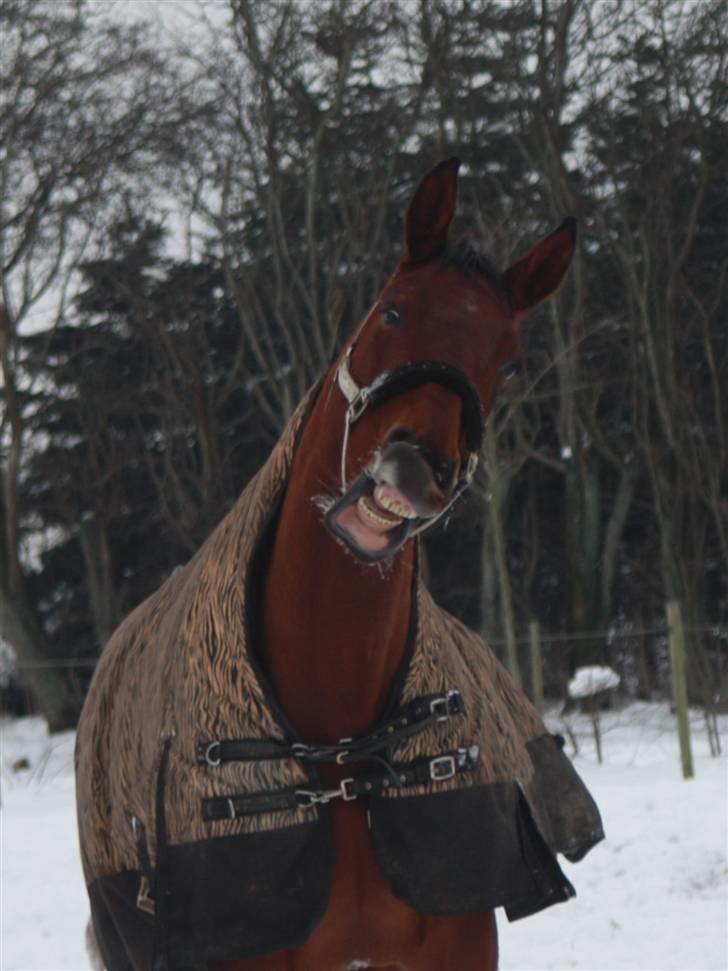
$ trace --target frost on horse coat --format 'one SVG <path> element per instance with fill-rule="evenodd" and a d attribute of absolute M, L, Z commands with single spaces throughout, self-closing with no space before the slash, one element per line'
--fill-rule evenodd
<path fill-rule="evenodd" d="M 198 746 L 208 739 L 296 740 L 263 675 L 256 651 L 256 584 L 300 430 L 309 411 L 310 394 L 294 415 L 269 459 L 198 553 L 122 623 L 103 652 L 79 723 L 76 756 L 80 842 L 96 932 L 109 969 L 206 969 L 209 961 L 241 957 L 296 946 L 308 937 L 326 909 L 334 858 L 327 806 L 317 805 L 210 820 L 203 819 L 202 800 L 289 789 L 320 788 L 316 768 L 295 758 L 200 764 Z M 389 755 L 395 763 L 478 746 L 478 765 L 451 778 L 386 790 L 369 798 L 372 836 L 380 863 L 394 893 L 423 913 L 437 914 L 485 911 L 504 905 L 510 918 L 521 917 L 574 895 L 554 858 L 557 851 L 577 860 L 604 835 L 595 804 L 535 710 L 482 640 L 435 604 L 419 579 L 408 649 L 392 693 L 390 709 L 416 698 L 457 688 L 465 709 L 398 743 Z"/>

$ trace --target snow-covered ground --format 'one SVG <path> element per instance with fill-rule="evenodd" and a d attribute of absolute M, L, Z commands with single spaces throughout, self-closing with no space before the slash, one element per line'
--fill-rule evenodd
<path fill-rule="evenodd" d="M 576 900 L 514 924 L 500 919 L 502 971 L 535 971 L 577 969 L 584 971 L 698 971 L 728 968 L 728 776 L 725 757 L 710 759 L 702 717 L 696 711 L 692 717 L 696 778 L 685 783 L 681 777 L 674 720 L 665 706 L 636 704 L 603 716 L 603 765 L 596 764 L 589 722 L 581 716 L 570 716 L 580 750 L 575 763 L 601 807 L 608 839 L 578 865 L 563 867 L 579 892 Z M 49 737 L 39 718 L 1 723 L 0 776 L 2 784 L 0 918 L 0 970 L 5 971 L 88 971 L 83 941 L 87 906 L 78 855 L 74 808 L 71 734 Z M 728 745 L 728 718 L 720 721 L 724 750 Z M 560 719 L 551 717 L 549 726 L 559 731 Z M 19 759 L 28 759 L 28 769 L 16 766 Z"/>

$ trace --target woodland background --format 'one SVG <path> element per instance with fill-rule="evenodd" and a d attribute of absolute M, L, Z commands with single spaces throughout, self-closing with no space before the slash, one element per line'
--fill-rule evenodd
<path fill-rule="evenodd" d="M 723 0 L 623 0 L 609 4 L 578 0 L 221 0 L 201 5 L 183 40 L 102 3 L 6 0 L 0 6 L 0 478 L 0 635 L 16 653 L 15 674 L 54 730 L 74 724 L 95 659 L 116 624 L 202 542 L 264 459 L 292 409 L 373 299 L 399 254 L 404 207 L 421 175 L 444 156 L 459 155 L 461 229 L 477 237 L 502 267 L 569 214 L 580 221 L 580 249 L 560 296 L 528 320 L 522 373 L 509 382 L 489 426 L 482 471 L 474 493 L 427 543 L 426 565 L 436 597 L 520 663 L 528 685 L 526 631 L 538 618 L 544 640 L 546 690 L 558 696 L 576 665 L 598 660 L 617 668 L 628 695 L 662 696 L 669 686 L 665 601 L 679 599 L 687 629 L 689 686 L 693 699 L 712 706 L 728 697 L 728 328 L 726 319 L 728 262 L 728 14 Z"/>

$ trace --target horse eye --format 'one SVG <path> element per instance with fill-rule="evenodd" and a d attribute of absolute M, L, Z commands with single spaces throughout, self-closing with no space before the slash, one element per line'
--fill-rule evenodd
<path fill-rule="evenodd" d="M 499 369 L 499 374 L 508 380 L 520 373 L 522 366 L 520 359 L 511 359 L 503 364 Z"/>
<path fill-rule="evenodd" d="M 382 309 L 382 317 L 385 323 L 391 325 L 395 325 L 401 323 L 401 314 L 394 306 L 387 306 Z"/>

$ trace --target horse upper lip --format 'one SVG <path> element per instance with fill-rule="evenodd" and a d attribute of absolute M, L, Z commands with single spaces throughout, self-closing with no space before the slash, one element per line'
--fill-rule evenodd
<path fill-rule="evenodd" d="M 438 486 L 435 477 L 433 468 L 420 449 L 414 443 L 398 441 L 385 446 L 376 453 L 368 471 L 375 485 L 375 490 L 380 486 L 388 486 L 400 494 L 419 519 L 428 519 L 434 517 L 449 499 Z"/>

